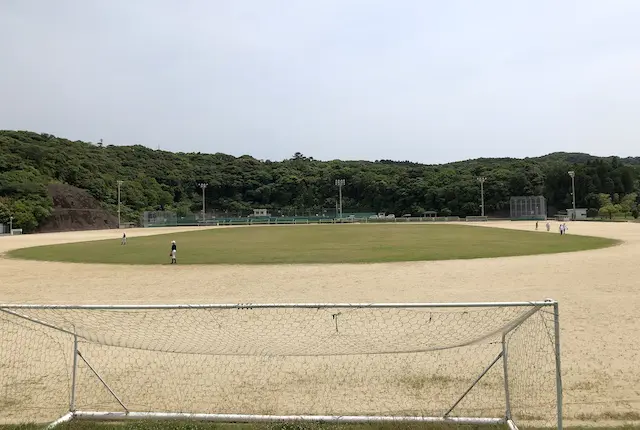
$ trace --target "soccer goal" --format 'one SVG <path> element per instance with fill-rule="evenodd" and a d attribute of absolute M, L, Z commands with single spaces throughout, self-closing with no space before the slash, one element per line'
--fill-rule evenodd
<path fill-rule="evenodd" d="M 69 420 L 187 419 L 236 422 L 302 421 L 325 422 L 410 422 L 503 425 L 512 429 L 535 425 L 562 428 L 562 406 L 559 338 L 558 303 L 552 300 L 536 302 L 497 303 L 315 304 L 111 305 L 0 305 L 0 424 L 32 422 L 50 423 L 50 427 Z"/>

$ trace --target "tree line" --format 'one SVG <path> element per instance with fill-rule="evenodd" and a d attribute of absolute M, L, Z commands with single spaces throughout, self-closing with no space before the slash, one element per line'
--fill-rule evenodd
<path fill-rule="evenodd" d="M 506 158 L 478 159 L 439 165 L 428 165 L 404 161 L 320 161 L 299 153 L 284 161 L 259 160 L 247 155 L 236 157 L 227 154 L 175 153 L 139 146 L 115 146 L 63 139 L 52 135 L 23 131 L 0 131 L 0 223 L 6 223 L 11 215 L 16 225 L 31 232 L 51 214 L 52 202 L 45 186 L 53 182 L 65 183 L 87 190 L 109 210 L 115 212 L 117 204 L 117 181 L 122 179 L 121 196 L 122 218 L 137 223 L 143 210 L 173 210 L 179 213 L 198 212 L 202 206 L 202 191 L 198 184 L 206 182 L 206 208 L 219 214 L 246 215 L 254 208 L 266 208 L 281 214 L 313 214 L 336 208 L 338 194 L 334 179 L 345 179 L 343 190 L 343 207 L 349 211 L 421 215 L 428 211 L 436 211 L 443 216 L 454 215 L 462 217 L 480 214 L 480 186 L 476 178 L 485 176 L 484 190 L 486 214 L 508 216 L 510 196 L 543 195 L 547 200 L 549 216 L 572 206 L 570 170 L 575 172 L 576 206 L 590 209 L 590 214 L 613 217 L 620 213 L 637 217 L 640 168 L 640 158 L 597 157 L 579 153 L 556 153 L 541 157 L 521 159 Z"/>

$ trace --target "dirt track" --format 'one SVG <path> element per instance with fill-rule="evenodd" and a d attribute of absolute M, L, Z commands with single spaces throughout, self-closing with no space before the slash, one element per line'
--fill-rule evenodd
<path fill-rule="evenodd" d="M 571 223 L 569 234 L 584 234 L 622 239 L 626 243 L 609 249 L 565 254 L 478 260 L 358 265 L 331 265 L 247 267 L 243 266 L 119 266 L 29 262 L 0 258 L 0 303 L 239 303 L 262 302 L 401 302 L 504 301 L 540 300 L 549 297 L 560 301 L 563 371 L 565 390 L 565 416 L 569 418 L 595 418 L 614 417 L 627 413 L 640 413 L 640 320 L 637 316 L 640 303 L 638 283 L 640 279 L 640 224 L 624 223 Z M 98 231 L 0 237 L 0 253 L 19 247 L 107 238 L 119 239 L 118 231 Z M 138 229 L 126 231 L 131 241 L 137 236 L 175 231 L 179 229 Z M 532 223 L 507 223 L 484 224 L 488 227 L 532 229 Z"/>

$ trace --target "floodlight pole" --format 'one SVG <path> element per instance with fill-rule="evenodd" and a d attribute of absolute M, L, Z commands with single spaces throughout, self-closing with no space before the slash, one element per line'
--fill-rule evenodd
<path fill-rule="evenodd" d="M 335 185 L 338 186 L 339 190 L 339 218 L 341 219 L 343 218 L 342 197 L 342 188 L 345 184 L 346 183 L 345 179 L 336 179 L 335 181 Z"/>
<path fill-rule="evenodd" d="M 198 184 L 202 191 L 202 220 L 204 223 L 205 219 L 205 212 L 206 208 L 205 201 L 205 191 L 208 185 L 208 183 L 200 183 Z"/>
<path fill-rule="evenodd" d="M 481 216 L 485 216 L 484 194 L 484 189 L 483 185 L 486 180 L 486 177 L 478 177 L 477 179 L 480 184 L 481 188 Z"/>
<path fill-rule="evenodd" d="M 572 184 L 572 208 L 573 206 L 572 220 L 576 220 L 576 206 L 575 185 L 575 171 L 569 171 L 568 173 L 571 178 Z"/>
<path fill-rule="evenodd" d="M 117 181 L 118 193 L 118 229 L 122 228 L 121 227 L 121 186 L 123 183 L 122 179 Z"/>

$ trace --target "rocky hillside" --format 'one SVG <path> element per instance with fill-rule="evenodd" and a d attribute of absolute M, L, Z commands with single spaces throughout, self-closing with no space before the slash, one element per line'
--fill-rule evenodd
<path fill-rule="evenodd" d="M 103 208 L 100 203 L 89 192 L 67 184 L 55 183 L 48 185 L 47 189 L 53 203 L 53 207 L 51 211 L 51 215 L 44 219 L 37 229 L 38 232 L 50 232 L 118 228 L 118 222 L 117 216 L 115 216 Z"/>

